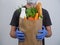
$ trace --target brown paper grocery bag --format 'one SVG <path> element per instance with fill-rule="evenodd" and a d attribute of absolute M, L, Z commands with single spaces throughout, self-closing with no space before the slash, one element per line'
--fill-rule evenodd
<path fill-rule="evenodd" d="M 35 20 L 31 21 L 29 20 L 25 20 L 21 18 L 19 20 L 19 29 L 25 33 L 25 38 L 24 42 L 19 42 L 19 45 L 42 45 L 42 40 L 39 40 L 39 42 L 36 38 L 36 36 L 38 32 L 38 30 L 41 30 L 42 28 L 42 19 Z"/>

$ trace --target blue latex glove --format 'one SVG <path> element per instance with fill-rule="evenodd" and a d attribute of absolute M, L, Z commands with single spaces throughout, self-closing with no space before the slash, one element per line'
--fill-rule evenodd
<path fill-rule="evenodd" d="M 18 40 L 20 41 L 24 41 L 25 37 L 23 32 L 18 30 L 17 28 L 16 30 L 16 38 L 20 39 Z"/>
<path fill-rule="evenodd" d="M 38 34 L 36 36 L 37 40 L 43 40 L 44 38 L 47 34 L 48 33 L 44 26 L 43 25 L 42 30 L 38 30 Z"/>

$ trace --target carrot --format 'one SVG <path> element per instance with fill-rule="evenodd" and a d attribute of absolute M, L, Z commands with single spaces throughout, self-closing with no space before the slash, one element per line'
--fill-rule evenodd
<path fill-rule="evenodd" d="M 38 18 L 38 13 L 36 13 L 35 18 L 36 21 Z"/>
<path fill-rule="evenodd" d="M 33 17 L 29 17 L 28 20 L 34 20 L 34 18 Z"/>

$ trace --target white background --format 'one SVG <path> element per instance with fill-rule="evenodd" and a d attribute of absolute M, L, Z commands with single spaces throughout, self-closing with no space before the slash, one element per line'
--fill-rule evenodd
<path fill-rule="evenodd" d="M 22 0 L 0 0 L 0 45 L 18 45 L 18 40 L 16 39 L 11 38 L 9 35 L 10 29 L 10 24 L 9 26 L 13 13 L 15 10 L 15 9 L 19 8 L 17 7 L 21 5 L 19 4 L 26 2 Z M 43 8 L 47 9 L 50 15 L 51 20 L 53 25 L 52 26 L 52 30 L 53 34 L 51 38 L 47 38 L 45 39 L 46 43 L 45 41 L 46 45 L 60 45 L 60 19 L 59 21 L 60 17 L 60 0 L 39 0 L 42 2 Z"/>

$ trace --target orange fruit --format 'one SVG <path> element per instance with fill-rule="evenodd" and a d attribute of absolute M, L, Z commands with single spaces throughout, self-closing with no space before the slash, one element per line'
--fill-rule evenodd
<path fill-rule="evenodd" d="M 28 20 L 34 20 L 34 18 L 33 17 L 29 17 Z"/>

